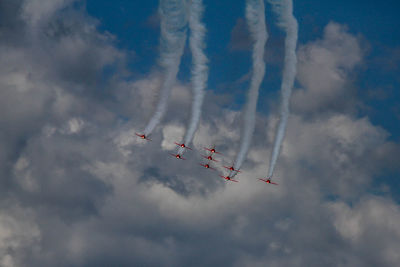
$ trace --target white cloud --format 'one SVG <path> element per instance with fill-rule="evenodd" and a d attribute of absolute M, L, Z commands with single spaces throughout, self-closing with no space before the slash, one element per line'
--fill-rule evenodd
<path fill-rule="evenodd" d="M 355 206 L 350 206 L 342 202 L 329 204 L 328 207 L 332 213 L 333 223 L 335 228 L 342 237 L 350 242 L 351 248 L 365 255 L 374 254 L 374 261 L 381 259 L 380 266 L 396 266 L 400 261 L 400 256 L 398 252 L 400 249 L 400 224 L 398 223 L 400 219 L 400 212 L 399 205 L 387 199 L 369 196 L 361 199 Z"/>
<path fill-rule="evenodd" d="M 325 27 L 323 39 L 312 42 L 300 47 L 298 53 L 298 73 L 297 78 L 303 88 L 294 92 L 292 99 L 292 106 L 296 111 L 307 112 L 315 112 L 321 110 L 325 110 L 332 106 L 340 110 L 341 106 L 346 103 L 351 95 L 350 79 L 353 69 L 362 62 L 363 52 L 360 42 L 358 38 L 348 33 L 345 26 L 332 22 Z"/>
<path fill-rule="evenodd" d="M 42 21 L 45 21 L 51 17 L 55 12 L 77 0 L 31 0 L 23 2 L 22 11 L 22 16 L 31 26 L 35 26 Z"/>
<path fill-rule="evenodd" d="M 388 133 L 381 128 L 373 125 L 368 118 L 355 118 L 349 115 L 341 115 L 333 115 L 328 118 L 323 118 L 310 121 L 295 115 L 291 116 L 287 134 L 281 154 L 282 158 L 289 160 L 284 164 L 295 164 L 301 161 L 306 166 L 301 170 L 308 180 L 316 181 L 325 187 L 329 187 L 328 191 L 337 194 L 341 194 L 349 196 L 363 192 L 382 165 L 375 160 L 379 157 L 377 147 L 384 147 L 387 143 Z"/>
<path fill-rule="evenodd" d="M 13 206 L 11 206 L 5 211 L 4 209 L 0 210 L 0 263 L 4 266 L 20 266 L 24 265 L 25 257 L 28 256 L 27 249 L 32 250 L 28 253 L 34 253 L 39 251 L 38 245 L 41 237 L 41 234 L 38 226 L 33 222 L 32 213 L 28 210 Z"/>
<path fill-rule="evenodd" d="M 72 119 L 68 120 L 66 127 L 65 125 L 65 130 L 62 132 L 65 132 L 69 134 L 76 134 L 80 132 L 83 128 L 85 124 L 85 123 L 82 119 L 78 118 L 70 118 Z"/>
<path fill-rule="evenodd" d="M 172 150 L 176 148 L 175 142 L 180 142 L 183 138 L 184 133 L 185 129 L 182 125 L 178 124 L 168 124 L 163 127 L 162 131 L 163 135 L 163 139 L 161 145 L 162 149 L 165 150 Z"/>
<path fill-rule="evenodd" d="M 30 162 L 26 157 L 22 156 L 17 160 L 17 161 L 14 166 L 14 174 L 17 179 L 18 184 L 25 190 L 32 192 L 36 191 L 40 188 L 39 187 L 37 183 L 31 173 L 30 168 L 29 170 Z"/>

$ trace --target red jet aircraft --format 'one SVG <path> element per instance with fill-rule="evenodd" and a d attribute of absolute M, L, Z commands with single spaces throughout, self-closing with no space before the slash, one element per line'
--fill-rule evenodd
<path fill-rule="evenodd" d="M 185 148 L 191 150 L 193 149 L 191 148 L 186 146 L 184 143 L 180 144 L 175 142 L 176 145 L 182 147 L 180 148 Z"/>
<path fill-rule="evenodd" d="M 204 147 L 204 149 L 211 152 L 211 153 L 220 154 L 222 153 L 216 151 L 215 146 L 214 144 L 211 148 Z"/>
<path fill-rule="evenodd" d="M 269 184 L 271 184 L 278 185 L 278 184 L 271 181 L 271 177 L 267 177 L 267 179 L 263 179 L 259 178 L 258 179 Z"/>
<path fill-rule="evenodd" d="M 169 153 L 170 155 L 178 159 L 180 159 L 185 160 L 185 158 L 184 158 L 179 154 L 175 154 Z"/>
<path fill-rule="evenodd" d="M 228 181 L 238 182 L 239 181 L 235 180 L 228 176 L 223 176 L 221 175 L 219 176 Z"/>
<path fill-rule="evenodd" d="M 225 168 L 231 171 L 238 172 L 242 172 L 238 169 L 239 170 L 234 169 L 234 168 L 233 164 L 232 166 L 227 167 L 229 166 L 222 166 Z"/>
<path fill-rule="evenodd" d="M 207 156 L 202 155 L 203 157 L 211 161 L 213 161 L 218 162 L 218 161 L 214 159 L 211 155 Z"/>
<path fill-rule="evenodd" d="M 143 134 L 142 134 L 134 133 L 142 139 L 149 140 L 147 141 L 152 141 L 152 140 L 145 136 L 147 135 Z"/>
<path fill-rule="evenodd" d="M 204 167 L 205 168 L 215 170 L 217 169 L 213 168 L 207 163 L 208 164 L 198 164 Z"/>

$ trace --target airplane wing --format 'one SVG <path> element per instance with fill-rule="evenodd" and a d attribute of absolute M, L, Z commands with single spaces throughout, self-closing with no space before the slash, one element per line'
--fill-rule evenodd
<path fill-rule="evenodd" d="M 183 144 L 180 144 L 176 142 L 173 143 L 180 147 L 187 149 L 191 150 L 193 149 L 187 146 L 183 143 Z M 183 147 L 181 146 L 183 145 Z"/>
<path fill-rule="evenodd" d="M 202 155 L 202 157 L 208 160 L 209 160 L 207 156 Z M 217 162 L 219 162 L 217 160 L 213 159 L 211 160 Z"/>
<path fill-rule="evenodd" d="M 237 169 L 231 170 L 231 167 L 226 166 L 222 166 L 225 168 L 229 170 L 234 172 L 238 172 L 238 173 L 242 171 L 239 170 L 235 170 Z M 233 166 L 232 165 L 232 167 L 233 167 Z"/>
<path fill-rule="evenodd" d="M 268 183 L 268 180 L 263 179 L 259 178 L 258 179 L 264 182 Z M 279 185 L 277 183 L 271 181 L 269 182 L 270 184 Z"/>
<path fill-rule="evenodd" d="M 212 152 L 213 148 L 215 151 L 213 153 L 221 155 L 223 154 L 215 150 L 215 146 L 213 146 L 210 148 L 204 147 L 205 150 Z"/>
<path fill-rule="evenodd" d="M 216 169 L 210 166 L 209 165 L 208 169 L 212 169 L 212 170 L 216 171 Z M 204 167 L 205 168 L 206 168 L 205 164 L 198 164 Z"/>
<path fill-rule="evenodd" d="M 178 158 L 176 156 L 176 154 L 169 153 L 170 155 L 177 159 L 185 160 L 186 160 L 186 159 L 182 157 Z"/>

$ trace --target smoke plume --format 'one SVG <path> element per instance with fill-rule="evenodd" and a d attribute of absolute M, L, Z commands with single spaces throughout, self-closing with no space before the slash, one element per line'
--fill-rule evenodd
<path fill-rule="evenodd" d="M 234 166 L 235 169 L 240 169 L 249 149 L 255 126 L 256 110 L 260 84 L 264 77 L 265 72 L 264 51 L 266 42 L 268 38 L 268 34 L 266 29 L 264 5 L 263 0 L 246 0 L 246 19 L 252 37 L 254 41 L 252 57 L 253 62 L 252 69 L 252 75 L 250 84 L 250 88 L 248 92 L 247 101 L 244 112 L 244 121 L 241 140 L 240 149 L 235 161 Z M 235 176 L 237 172 L 231 172 L 231 177 Z"/>
<path fill-rule="evenodd" d="M 204 92 L 208 77 L 208 68 L 207 64 L 208 60 L 203 51 L 205 46 L 204 38 L 205 36 L 206 30 L 205 26 L 201 22 L 201 20 L 204 9 L 202 2 L 202 0 L 191 0 L 189 22 L 190 34 L 189 43 L 192 54 L 193 66 L 191 73 L 192 77 L 191 79 L 193 95 L 193 99 L 190 122 L 184 139 L 184 144 L 190 145 L 199 123 L 201 115 L 201 110 L 205 93 Z M 179 148 L 178 154 L 182 154 L 184 152 L 184 148 Z"/>
<path fill-rule="evenodd" d="M 173 85 L 174 85 L 178 71 L 186 40 L 186 26 L 187 22 L 186 13 L 186 0 L 160 0 L 159 8 L 159 12 L 161 20 L 160 54 L 159 64 L 164 70 L 163 74 L 164 76 L 158 103 L 155 111 L 147 126 L 145 127 L 144 134 L 149 135 L 160 122 L 167 109 L 169 96 Z"/>
<path fill-rule="evenodd" d="M 297 65 L 296 49 L 298 33 L 298 24 L 293 14 L 293 4 L 292 0 L 284 0 L 280 1 L 274 0 L 268 0 L 272 5 L 274 10 L 278 15 L 278 26 L 286 32 L 285 45 L 285 52 L 283 74 L 281 86 L 281 100 L 280 121 L 277 130 L 268 173 L 268 177 L 272 177 L 280 151 L 281 145 L 284 139 L 287 122 L 289 115 L 289 102 L 296 74 L 296 63 Z"/>

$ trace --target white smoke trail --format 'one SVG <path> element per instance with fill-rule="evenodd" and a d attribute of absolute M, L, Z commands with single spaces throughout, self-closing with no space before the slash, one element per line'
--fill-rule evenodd
<path fill-rule="evenodd" d="M 158 103 L 155 111 L 144 131 L 145 136 L 151 133 L 161 120 L 166 111 L 171 90 L 175 82 L 184 48 L 186 39 L 186 26 L 187 22 L 186 15 L 186 0 L 160 0 L 159 8 L 159 12 L 161 20 L 160 56 L 159 63 L 164 70 L 164 76 Z"/>
<path fill-rule="evenodd" d="M 297 65 L 296 49 L 298 33 L 298 24 L 296 19 L 293 14 L 293 4 L 292 0 L 268 0 L 272 5 L 279 17 L 278 24 L 286 33 L 285 44 L 285 53 L 283 74 L 281 88 L 281 100 L 280 121 L 277 130 L 273 149 L 268 174 L 270 178 L 273 174 L 274 170 L 280 151 L 281 145 L 285 135 L 286 126 L 290 111 L 289 110 L 289 102 L 296 74 L 296 63 Z"/>
<path fill-rule="evenodd" d="M 191 31 L 189 40 L 190 48 L 192 53 L 193 67 L 191 72 L 192 76 L 191 80 L 192 84 L 193 98 L 191 117 L 187 131 L 185 135 L 184 142 L 185 145 L 190 145 L 199 123 L 201 115 L 201 110 L 204 97 L 204 91 L 207 82 L 208 76 L 207 58 L 203 52 L 205 45 L 204 39 L 206 31 L 205 27 L 201 22 L 202 15 L 204 10 L 202 0 L 192 0 L 190 8 L 189 27 Z M 181 154 L 184 152 L 184 148 L 179 148 L 178 153 Z"/>
<path fill-rule="evenodd" d="M 235 161 L 234 166 L 235 169 L 240 169 L 249 149 L 255 126 L 256 112 L 257 103 L 260 85 L 264 77 L 265 72 L 264 51 L 266 42 L 268 38 L 268 34 L 266 30 L 264 0 L 246 0 L 246 15 L 247 23 L 254 41 L 252 57 L 253 60 L 252 73 L 249 92 L 248 91 L 247 101 L 244 112 L 244 122 L 242 131 L 241 144 L 240 149 Z M 234 177 L 236 172 L 231 172 L 229 176 Z"/>

